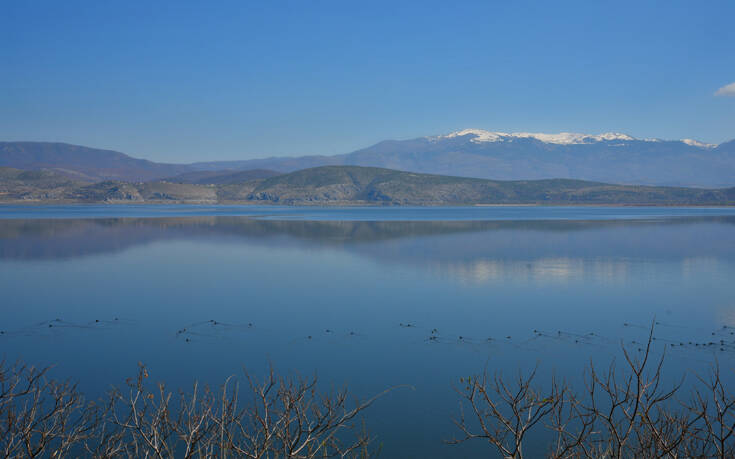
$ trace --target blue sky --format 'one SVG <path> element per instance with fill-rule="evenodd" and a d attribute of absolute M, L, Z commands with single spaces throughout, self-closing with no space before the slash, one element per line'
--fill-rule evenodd
<path fill-rule="evenodd" d="M 735 2 L 594 2 L 428 2 L 274 1 L 166 2 L 34 1 L 10 0 L 0 3 L 0 140 L 49 140 L 113 149 L 158 161 L 181 162 L 286 155 L 345 153 L 384 140 L 440 134 L 463 128 L 509 131 L 597 133 L 616 130 L 638 137 L 693 138 L 717 144 L 735 137 L 735 91 L 717 90 L 735 82 Z"/>

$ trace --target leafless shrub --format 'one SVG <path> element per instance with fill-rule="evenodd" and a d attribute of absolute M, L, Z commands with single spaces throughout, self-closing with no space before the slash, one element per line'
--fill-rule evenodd
<path fill-rule="evenodd" d="M 0 454 L 4 457 L 61 457 L 68 454 L 73 445 L 85 437 L 90 430 L 86 422 L 86 409 L 83 398 L 72 383 L 52 381 L 46 378 L 47 369 L 39 370 L 33 367 L 21 365 L 7 366 L 4 362 L 0 362 Z"/>
<path fill-rule="evenodd" d="M 714 365 L 708 377 L 700 377 L 701 388 L 696 390 L 691 402 L 686 406 L 702 420 L 703 425 L 697 430 L 695 438 L 687 446 L 690 451 L 698 453 L 703 456 L 723 458 L 730 458 L 735 457 L 735 439 L 733 435 L 735 428 L 735 397 L 727 393 L 722 381 L 719 365 Z"/>
<path fill-rule="evenodd" d="M 548 456 L 555 458 L 629 458 L 735 457 L 735 399 L 725 390 L 718 365 L 714 366 L 709 378 L 699 378 L 699 385 L 693 391 L 688 401 L 677 397 L 682 392 L 683 380 L 670 386 L 665 385 L 662 376 L 665 351 L 656 360 L 652 349 L 654 329 L 652 325 L 646 347 L 637 356 L 623 346 L 624 366 L 621 371 L 614 362 L 603 372 L 591 362 L 587 372 L 584 391 L 580 394 L 573 392 L 567 384 L 552 377 L 550 388 L 543 390 L 532 388 L 536 371 L 518 377 L 513 383 L 508 383 L 499 375 L 489 379 L 486 371 L 480 376 L 459 380 L 464 385 L 457 390 L 473 415 L 468 422 L 461 408 L 459 419 L 454 421 L 463 435 L 449 442 L 455 444 L 478 438 L 484 439 L 504 457 L 523 458 L 523 442 L 533 427 L 542 426 L 555 438 L 549 446 Z"/>
<path fill-rule="evenodd" d="M 558 385 L 554 382 L 551 394 L 543 396 L 531 386 L 535 376 L 536 369 L 526 376 L 519 373 L 514 385 L 506 383 L 499 374 L 490 379 L 486 371 L 479 377 L 460 378 L 460 383 L 465 385 L 458 391 L 468 403 L 480 427 L 479 432 L 474 432 L 468 427 L 463 412 L 455 423 L 465 436 L 460 439 L 455 439 L 450 443 L 459 443 L 474 438 L 484 439 L 494 446 L 505 457 L 522 457 L 523 441 L 528 431 L 556 409 L 563 399 L 567 387 Z"/>
<path fill-rule="evenodd" d="M 247 390 L 253 398 L 240 407 L 240 390 L 230 377 L 216 393 L 195 383 L 191 393 L 180 392 L 175 395 L 162 384 L 150 384 L 148 370 L 141 364 L 137 377 L 127 381 L 126 388 L 112 390 L 108 398 L 99 402 L 86 404 L 74 385 L 46 379 L 47 371 L 21 366 L 8 367 L 3 364 L 0 369 L 0 456 L 5 457 L 55 457 L 87 455 L 93 457 L 204 457 L 293 458 L 352 457 L 370 457 L 376 453 L 372 440 L 360 419 L 363 411 L 385 392 L 367 400 L 350 401 L 346 389 L 323 393 L 317 391 L 317 378 L 278 377 L 272 369 L 262 381 L 249 376 Z"/>

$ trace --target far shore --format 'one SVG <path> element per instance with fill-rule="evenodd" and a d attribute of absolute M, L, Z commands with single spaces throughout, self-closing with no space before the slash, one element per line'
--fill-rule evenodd
<path fill-rule="evenodd" d="M 376 203 L 364 201 L 328 201 L 320 202 L 310 201 L 287 203 L 264 201 L 222 201 L 218 202 L 196 201 L 165 201 L 161 200 L 140 202 L 141 201 L 125 201 L 121 200 L 107 201 L 84 202 L 67 200 L 9 200 L 0 202 L 0 206 L 70 206 L 96 206 L 103 205 L 112 207 L 117 206 L 176 206 L 265 206 L 294 207 L 359 207 L 392 208 L 422 207 L 426 208 L 453 207 L 601 207 L 621 208 L 625 207 L 696 208 L 735 208 L 734 204 L 681 204 L 673 203 L 669 204 L 653 203 L 567 203 L 563 202 L 547 203 L 407 203 L 403 204 L 389 203 Z"/>

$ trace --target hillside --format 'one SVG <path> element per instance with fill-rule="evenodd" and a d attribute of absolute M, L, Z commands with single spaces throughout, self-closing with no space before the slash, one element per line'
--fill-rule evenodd
<path fill-rule="evenodd" d="M 188 184 L 180 184 L 164 182 L 132 183 L 111 181 L 107 181 L 68 190 L 64 199 L 75 202 L 93 203 L 97 202 L 112 203 L 178 203 L 201 204 L 214 204 L 218 202 L 217 191 L 214 187 Z"/>
<path fill-rule="evenodd" d="M 351 166 L 325 166 L 295 172 L 266 179 L 256 185 L 249 196 L 250 200 L 290 204 L 341 202 L 359 202 L 375 204 L 410 205 L 508 204 L 624 204 L 628 205 L 721 204 L 735 204 L 735 188 L 717 190 L 671 187 L 626 186 L 576 180 L 560 179 L 529 181 L 499 181 L 414 173 L 386 169 Z"/>
<path fill-rule="evenodd" d="M 210 204 L 223 203 L 309 205 L 465 205 L 488 204 L 552 204 L 575 205 L 581 204 L 620 205 L 735 205 L 735 188 L 709 190 L 705 189 L 673 187 L 629 186 L 565 179 L 526 181 L 499 181 L 406 172 L 388 169 L 353 166 L 323 166 L 270 177 L 265 179 L 254 179 L 232 184 L 210 185 L 175 183 L 164 181 L 137 183 L 117 181 L 104 181 L 90 184 L 72 180 L 58 173 L 50 171 L 23 171 L 5 168 L 0 169 L 0 201 L 15 202 L 150 203 L 185 203 Z"/>
<path fill-rule="evenodd" d="M 87 183 L 77 180 L 73 180 L 66 176 L 52 171 L 26 171 L 12 168 L 0 167 L 0 202 L 11 200 L 46 200 L 53 201 L 65 199 L 69 190 L 85 186 Z"/>
<path fill-rule="evenodd" d="M 201 171 L 189 172 L 165 179 L 165 181 L 175 183 L 202 184 L 236 184 L 251 180 L 268 178 L 282 174 L 272 170 L 261 169 L 241 170 L 242 171 L 229 170 Z"/>
<path fill-rule="evenodd" d="M 61 143 L 37 142 L 0 142 L 0 167 L 8 167 L 27 170 L 51 170 L 78 180 L 89 181 L 121 180 L 134 182 L 155 180 L 176 175 L 193 170 L 188 166 L 160 163 L 134 158 L 119 152 Z"/>

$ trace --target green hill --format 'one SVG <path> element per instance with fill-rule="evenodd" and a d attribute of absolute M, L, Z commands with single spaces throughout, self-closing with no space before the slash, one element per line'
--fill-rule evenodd
<path fill-rule="evenodd" d="M 502 181 L 413 173 L 381 168 L 350 166 L 323 166 L 265 178 L 250 179 L 239 183 L 209 184 L 173 183 L 168 181 L 139 183 L 107 181 L 90 184 L 72 180 L 56 172 L 44 171 L 25 171 L 0 167 L 0 202 L 96 202 L 119 203 L 129 202 L 148 203 L 223 203 L 309 205 L 455 205 L 509 204 L 586 205 L 735 205 L 735 188 L 711 189 L 618 185 L 567 179 L 520 181 Z"/>
<path fill-rule="evenodd" d="M 423 205 L 498 204 L 565 204 L 694 205 L 735 204 L 735 188 L 716 190 L 689 188 L 615 185 L 577 180 L 559 179 L 524 181 L 499 181 L 414 173 L 386 169 L 351 166 L 323 166 L 299 171 L 266 179 L 257 184 L 249 196 L 250 200 L 275 202 L 289 204 L 347 202 L 375 204 Z"/>
<path fill-rule="evenodd" d="M 279 172 L 263 169 L 253 169 L 249 170 L 235 171 L 231 170 L 205 171 L 188 172 L 174 177 L 165 179 L 165 181 L 175 183 L 200 184 L 214 184 L 221 185 L 242 183 L 251 180 L 269 178 L 280 174 Z"/>
<path fill-rule="evenodd" d="M 12 200 L 31 200 L 35 201 L 44 200 L 53 201 L 65 199 L 66 194 L 69 190 L 84 186 L 85 182 L 71 179 L 67 176 L 56 172 L 43 170 L 22 170 L 4 167 L 0 167 L 0 202 Z"/>

